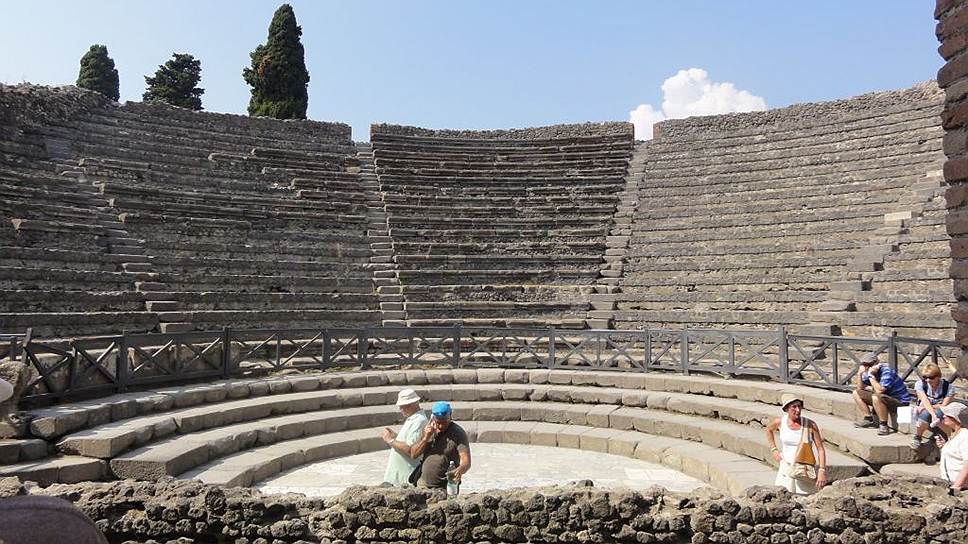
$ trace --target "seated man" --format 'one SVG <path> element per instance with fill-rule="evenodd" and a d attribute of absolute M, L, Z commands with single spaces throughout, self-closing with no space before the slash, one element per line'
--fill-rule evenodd
<path fill-rule="evenodd" d="M 942 478 L 949 482 L 951 489 L 962 490 L 968 488 L 968 432 L 964 429 L 968 421 L 968 406 L 955 402 L 944 406 L 941 410 L 942 414 L 942 424 L 949 434 L 947 439 L 940 434 L 935 437 L 936 443 L 942 449 L 939 463 Z"/>
<path fill-rule="evenodd" d="M 445 488 L 451 463 L 457 466 L 450 475 L 453 481 L 459 484 L 464 473 L 468 472 L 471 466 L 471 455 L 467 436 L 464 430 L 450 419 L 452 412 L 449 403 L 439 400 L 432 407 L 430 421 L 424 430 L 423 436 L 413 447 L 415 455 L 424 455 L 420 480 L 418 486 L 430 488 Z"/>
<path fill-rule="evenodd" d="M 863 417 L 860 422 L 854 423 L 857 427 L 868 428 L 875 427 L 870 408 L 872 405 L 880 423 L 877 435 L 887 435 L 893 431 L 887 425 L 889 411 L 903 405 L 907 405 L 912 398 L 903 381 L 894 370 L 880 363 L 876 353 L 869 353 L 862 358 L 861 362 L 862 368 L 858 370 L 853 397 L 857 406 L 858 411 Z"/>
<path fill-rule="evenodd" d="M 934 434 L 944 434 L 939 425 L 943 417 L 941 409 L 953 401 L 956 391 L 955 386 L 942 377 L 940 367 L 934 363 L 927 363 L 921 373 L 922 378 L 915 383 L 915 393 L 918 401 L 917 405 L 916 428 L 910 447 L 916 450 L 920 448 L 922 441 L 922 436 L 929 426 L 933 429 Z"/>
<path fill-rule="evenodd" d="M 395 486 L 403 486 L 408 484 L 408 480 L 411 474 L 420 462 L 419 455 L 414 455 L 413 446 L 421 435 L 427 423 L 427 417 L 420 407 L 420 397 L 413 389 L 404 389 L 399 392 L 396 404 L 401 413 L 406 419 L 400 430 L 399 434 L 394 433 L 390 428 L 385 428 L 382 436 L 384 441 L 391 449 L 390 456 L 385 474 L 384 481 Z"/>

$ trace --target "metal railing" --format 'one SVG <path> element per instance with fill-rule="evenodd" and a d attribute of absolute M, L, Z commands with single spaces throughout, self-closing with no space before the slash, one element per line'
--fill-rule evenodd
<path fill-rule="evenodd" d="M 37 372 L 23 399 L 29 403 L 121 393 L 136 388 L 249 375 L 255 370 L 270 371 L 291 368 L 324 370 L 385 368 L 476 367 L 575 369 L 639 372 L 711 373 L 727 377 L 756 377 L 839 390 L 849 389 L 864 354 L 875 351 L 909 383 L 918 378 L 918 367 L 928 361 L 942 364 L 956 360 L 961 348 L 956 342 L 903 337 L 869 338 L 793 335 L 784 329 L 751 331 L 702 329 L 588 330 L 525 328 L 477 328 L 455 326 L 434 328 L 224 329 L 219 331 L 163 334 L 126 334 L 54 343 L 34 339 L 29 335 L 0 335 L 0 358 L 20 359 Z"/>

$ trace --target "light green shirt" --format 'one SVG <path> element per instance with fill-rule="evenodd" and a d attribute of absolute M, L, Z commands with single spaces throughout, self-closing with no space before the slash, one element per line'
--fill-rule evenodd
<path fill-rule="evenodd" d="M 412 459 L 391 448 L 384 481 L 397 486 L 407 485 L 409 476 L 420 462 L 420 458 Z M 395 439 L 410 446 L 414 445 L 420 437 L 428 421 L 426 414 L 421 409 L 408 417 L 405 421 Z"/>

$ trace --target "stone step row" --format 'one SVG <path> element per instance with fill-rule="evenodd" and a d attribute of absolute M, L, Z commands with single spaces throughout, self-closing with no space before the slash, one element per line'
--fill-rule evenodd
<path fill-rule="evenodd" d="M 699 126 L 683 127 L 666 127 L 666 131 L 653 143 L 657 145 L 664 141 L 698 142 L 703 140 L 736 142 L 745 139 L 755 140 L 773 136 L 800 137 L 813 136 L 829 132 L 840 133 L 850 128 L 879 126 L 883 123 L 902 122 L 907 119 L 915 119 L 925 117 L 936 117 L 940 113 L 941 97 L 937 96 L 930 99 L 923 96 L 898 98 L 893 104 L 875 108 L 850 109 L 854 99 L 846 99 L 830 103 L 834 107 L 846 104 L 845 111 L 816 114 L 808 119 L 793 107 L 788 110 L 772 111 L 766 114 L 775 118 L 752 126 L 736 126 L 724 125 L 715 129 L 705 125 L 704 121 L 697 121 Z M 907 90 L 889 94 L 902 96 Z M 820 103 L 819 107 L 823 108 L 829 104 Z"/>
<path fill-rule="evenodd" d="M 822 126 L 808 131 L 786 128 L 785 130 L 774 132 L 770 130 L 754 134 L 744 135 L 732 131 L 712 140 L 702 141 L 687 138 L 680 140 L 673 138 L 657 138 L 650 147 L 650 152 L 659 155 L 688 155 L 700 148 L 711 156 L 733 155 L 739 152 L 752 152 L 806 148 L 839 143 L 850 145 L 854 142 L 861 142 L 869 138 L 933 130 L 937 131 L 940 127 L 937 121 L 937 112 L 930 109 L 921 109 L 914 115 L 888 116 L 849 125 Z"/>
<path fill-rule="evenodd" d="M 815 139 L 792 141 L 786 140 L 778 142 L 770 141 L 759 144 L 723 147 L 719 146 L 704 146 L 702 155 L 698 154 L 695 146 L 687 144 L 676 150 L 651 149 L 651 159 L 656 163 L 673 162 L 681 160 L 689 161 L 694 164 L 739 163 L 762 160 L 783 160 L 814 155 L 830 155 L 859 150 L 869 150 L 871 155 L 882 154 L 895 147 L 926 139 L 939 140 L 941 135 L 941 128 L 935 119 L 924 119 L 915 122 L 879 130 L 873 129 L 842 134 L 839 138 L 829 138 L 825 141 Z"/>
<path fill-rule="evenodd" d="M 629 134 L 566 136 L 562 136 L 530 139 L 446 136 L 446 137 L 402 135 L 371 131 L 371 143 L 375 152 L 386 146 L 394 146 L 401 147 L 410 146 L 420 150 L 427 148 L 454 148 L 466 149 L 470 152 L 476 152 L 490 149 L 514 149 L 519 148 L 530 149 L 546 147 L 559 148 L 567 148 L 573 146 L 610 144 L 631 149 L 633 143 Z"/>

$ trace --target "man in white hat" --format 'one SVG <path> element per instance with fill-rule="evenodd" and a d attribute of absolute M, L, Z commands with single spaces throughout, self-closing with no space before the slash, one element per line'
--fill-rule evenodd
<path fill-rule="evenodd" d="M 427 416 L 420 407 L 420 397 L 413 389 L 404 389 L 399 392 L 396 404 L 402 414 L 406 418 L 399 432 L 395 433 L 389 428 L 385 428 L 382 436 L 384 441 L 391 449 L 387 467 L 384 478 L 385 482 L 398 486 L 407 485 L 410 475 L 421 461 L 413 453 L 411 447 L 418 441 L 428 421 Z"/>

